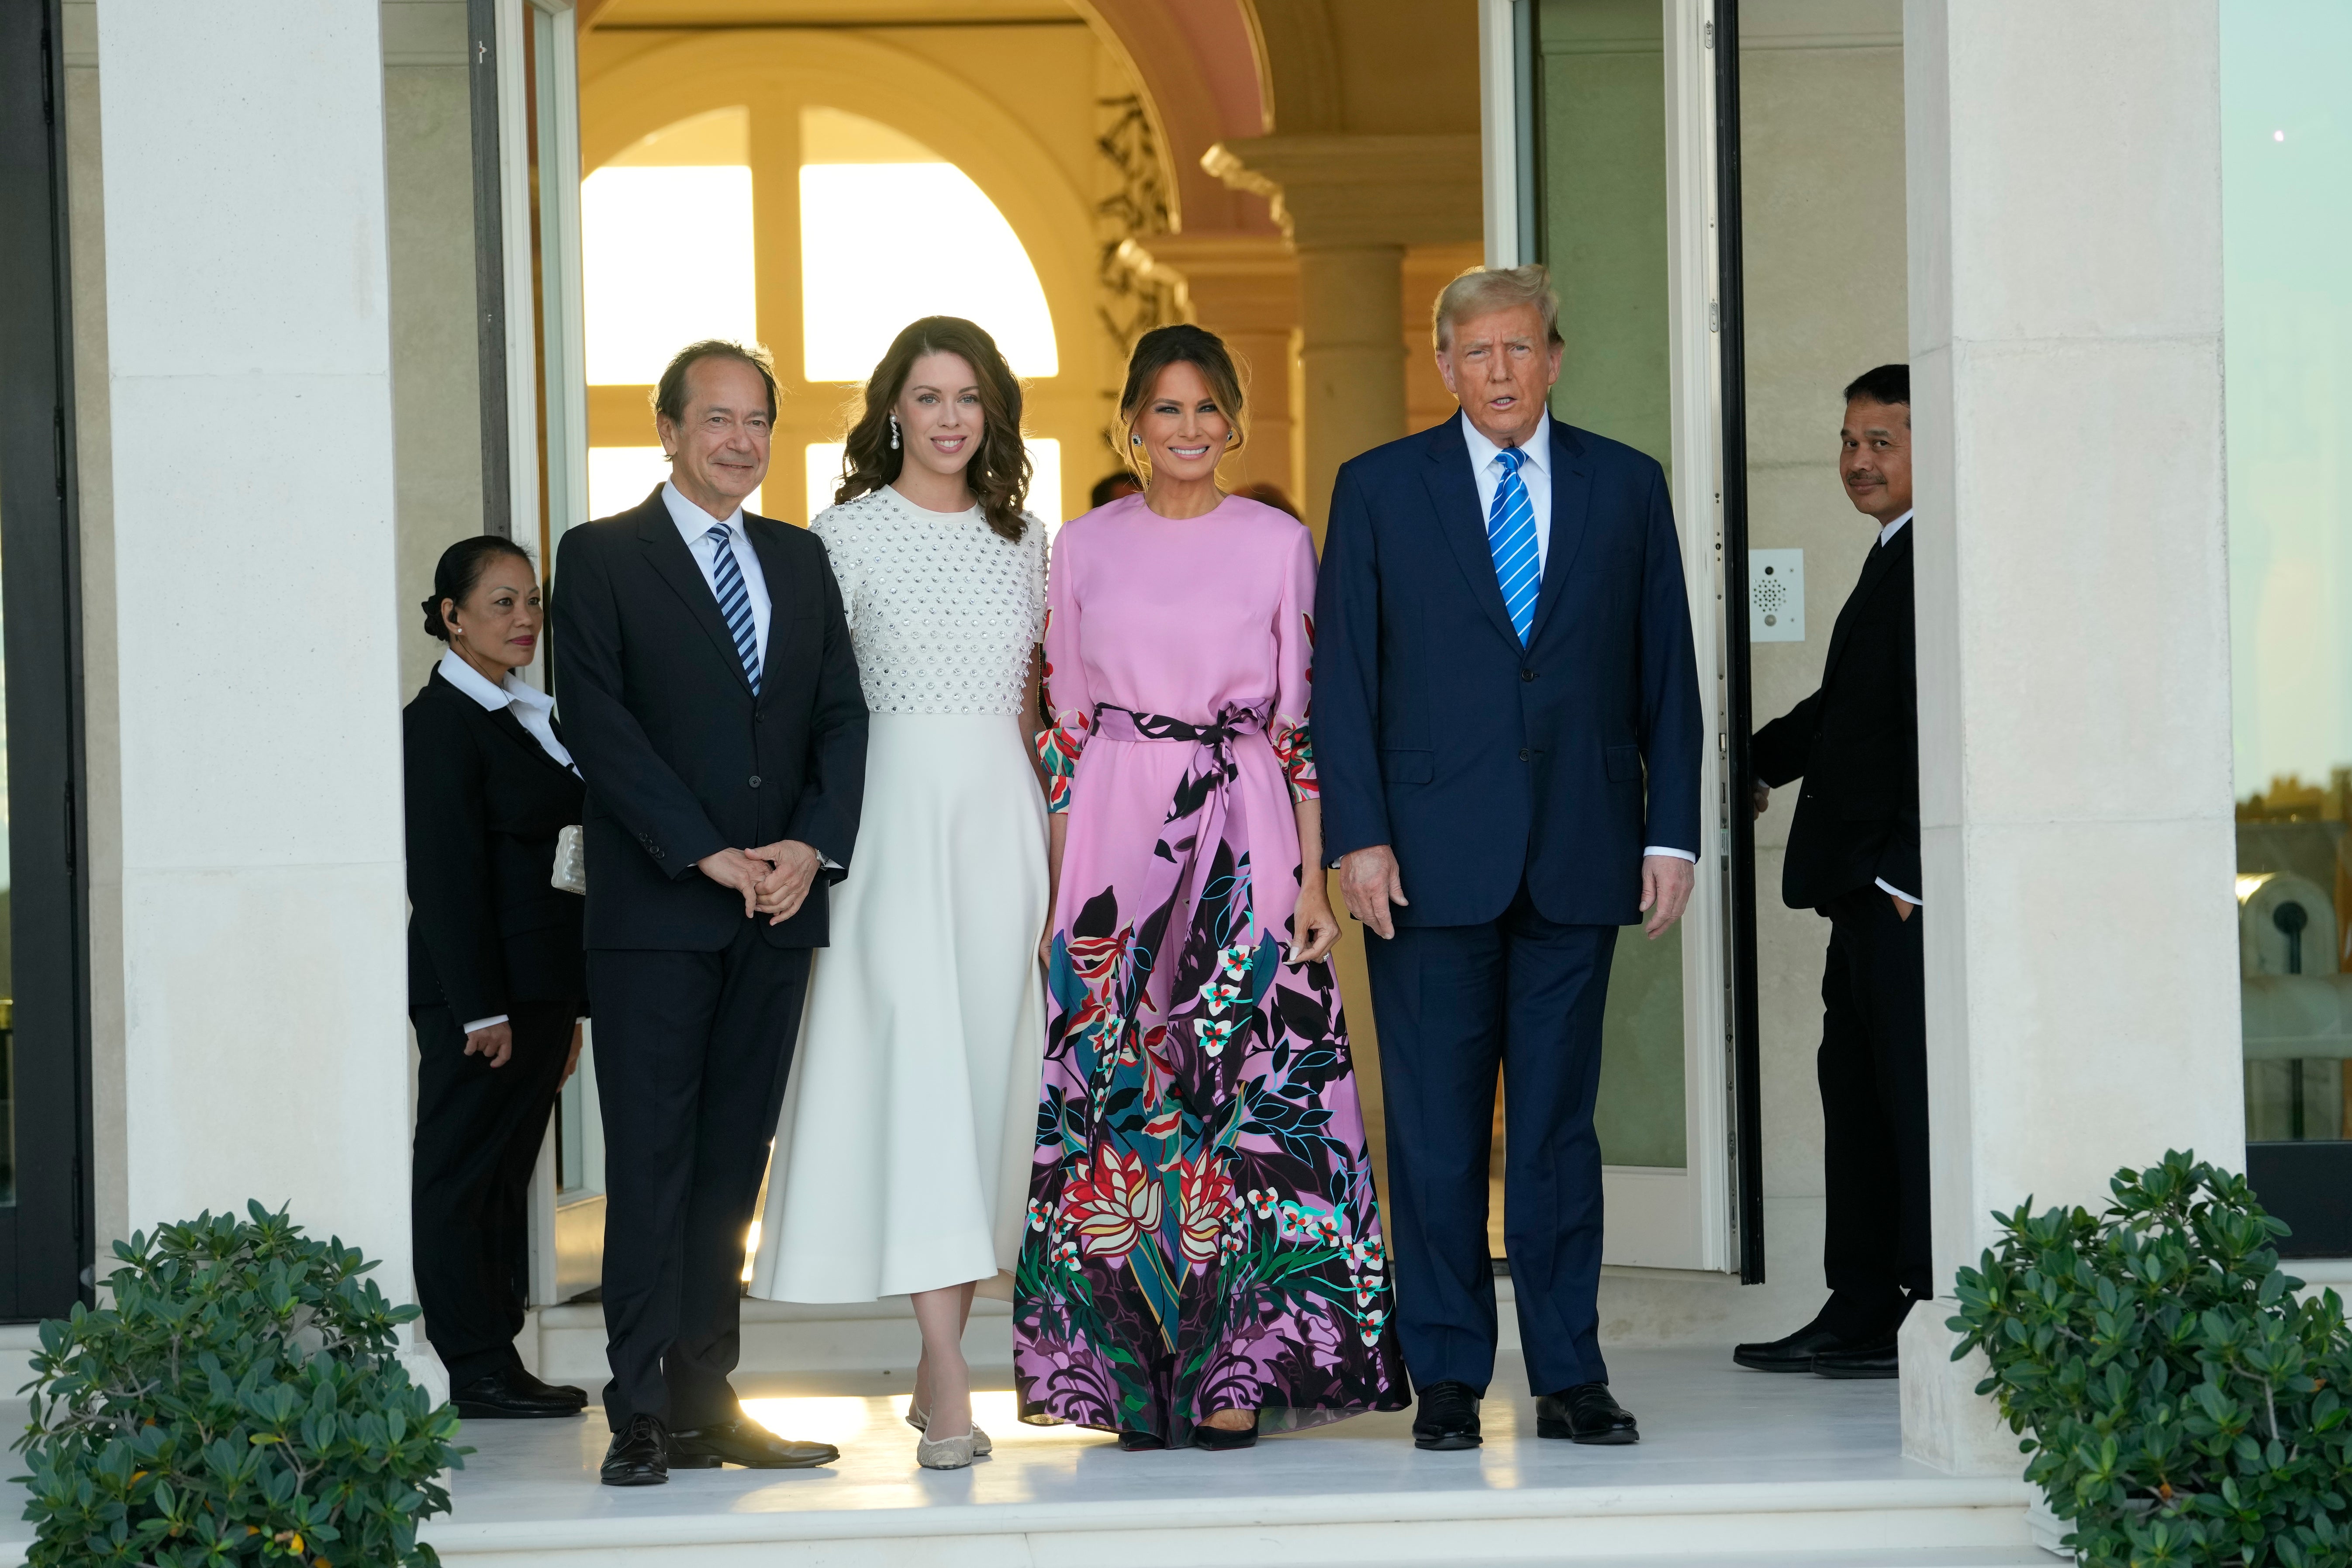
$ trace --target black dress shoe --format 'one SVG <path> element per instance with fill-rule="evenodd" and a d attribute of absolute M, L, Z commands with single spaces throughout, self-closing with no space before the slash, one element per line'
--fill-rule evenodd
<path fill-rule="evenodd" d="M 583 1414 L 585 1394 L 575 1388 L 559 1388 L 545 1384 L 520 1367 L 510 1367 L 481 1376 L 453 1391 L 452 1399 L 461 1417 L 467 1420 L 572 1417 Z"/>
<path fill-rule="evenodd" d="M 1543 1438 L 1565 1438 L 1577 1443 L 1599 1446 L 1619 1446 L 1638 1443 L 1639 1435 L 1634 1416 L 1619 1405 L 1605 1384 L 1584 1384 L 1537 1399 L 1538 1436 Z"/>
<path fill-rule="evenodd" d="M 1444 1381 L 1423 1387 L 1412 1427 L 1415 1447 L 1430 1451 L 1454 1451 L 1476 1448 L 1482 1444 L 1478 1406 L 1480 1392 L 1459 1381 Z"/>
<path fill-rule="evenodd" d="M 1157 1433 L 1134 1429 L 1121 1429 L 1118 1435 L 1118 1447 L 1125 1452 L 1139 1452 L 1162 1449 L 1167 1447 L 1166 1439 Z"/>
<path fill-rule="evenodd" d="M 1881 1342 L 1822 1352 L 1814 1357 L 1811 1370 L 1817 1375 L 1836 1380 L 1895 1379 L 1900 1375 L 1896 1342 L 1890 1337 Z"/>
<path fill-rule="evenodd" d="M 600 1468 L 600 1479 L 603 1485 L 621 1487 L 665 1485 L 668 1478 L 668 1437 L 661 1419 L 646 1414 L 633 1416 L 623 1429 L 614 1435 Z"/>
<path fill-rule="evenodd" d="M 1804 1373 L 1813 1371 L 1817 1356 L 1857 1351 L 1878 1342 L 1885 1336 L 1874 1334 L 1860 1337 L 1841 1333 L 1823 1326 L 1823 1319 L 1818 1316 L 1811 1323 L 1780 1340 L 1769 1342 L 1738 1344 L 1732 1352 L 1736 1364 L 1753 1370 L 1770 1373 Z"/>
<path fill-rule="evenodd" d="M 741 1418 L 675 1432 L 669 1439 L 670 1464 L 678 1468 L 719 1468 L 723 1463 L 758 1468 L 811 1468 L 830 1463 L 839 1458 L 839 1449 L 829 1444 L 795 1441 L 780 1437 L 751 1421 Z"/>

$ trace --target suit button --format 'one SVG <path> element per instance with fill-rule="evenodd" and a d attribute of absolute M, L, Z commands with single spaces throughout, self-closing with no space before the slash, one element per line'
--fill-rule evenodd
<path fill-rule="evenodd" d="M 754 774 L 749 778 L 749 786 L 753 789 L 761 787 L 761 776 Z"/>
<path fill-rule="evenodd" d="M 1523 681 L 1533 681 L 1537 677 L 1537 671 L 1523 668 L 1519 673 Z"/>
<path fill-rule="evenodd" d="M 1518 753 L 1518 759 L 1523 762 L 1530 761 L 1532 753 L 1530 750 L 1522 748 Z"/>

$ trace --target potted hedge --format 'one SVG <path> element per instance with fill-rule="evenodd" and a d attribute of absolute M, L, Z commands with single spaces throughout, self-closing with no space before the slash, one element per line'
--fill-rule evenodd
<path fill-rule="evenodd" d="M 2107 1568 L 2221 1564 L 2318 1568 L 2352 1563 L 2352 1344 L 2336 1292 L 2298 1300 L 2302 1282 L 2281 1271 L 2274 1243 L 2288 1228 L 2258 1206 L 2244 1179 L 2175 1151 L 2155 1168 L 2113 1177 L 2114 1202 L 2096 1218 L 2081 1208 L 1998 1215 L 2001 1242 L 1958 1277 L 1959 1357 L 1982 1347 L 1992 1369 L 1977 1392 L 1994 1395 L 2053 1512 L 2074 1527 L 2064 1542 L 2084 1563 Z"/>
<path fill-rule="evenodd" d="M 31 1467 L 26 1518 L 38 1523 L 30 1568 L 179 1568 L 268 1563 L 319 1568 L 408 1568 L 439 1560 L 416 1536 L 418 1522 L 450 1507 L 439 1474 L 462 1463 L 454 1407 L 435 1408 L 397 1361 L 397 1332 L 418 1310 L 391 1304 L 364 1274 L 375 1266 L 337 1240 L 312 1241 L 287 1215 L 248 1204 L 249 1219 L 207 1215 L 117 1244 L 110 1307 L 42 1324 L 28 1430 L 17 1445 Z"/>

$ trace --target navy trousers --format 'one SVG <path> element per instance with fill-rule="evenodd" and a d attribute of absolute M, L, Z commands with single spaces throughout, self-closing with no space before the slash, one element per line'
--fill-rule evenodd
<path fill-rule="evenodd" d="M 1492 1376 L 1497 1312 L 1486 1228 L 1492 1129 L 1498 1070 L 1506 1091 L 1506 1244 L 1531 1391 L 1540 1394 L 1608 1379 L 1598 1342 L 1597 1291 L 1602 1252 L 1601 1160 L 1592 1120 L 1601 1063 L 1603 1008 L 1617 927 L 1560 924 L 1543 918 L 1524 889 L 1498 920 L 1473 926 L 1400 927 L 1391 941 L 1367 934 L 1367 962 L 1378 1032 L 1388 1144 L 1388 1231 L 1394 1260 L 1399 1331 L 1409 1370 L 1417 1386 L 1454 1380 L 1484 1391 Z"/>
<path fill-rule="evenodd" d="M 741 1414 L 727 1378 L 737 1363 L 745 1241 L 779 1116 L 810 973 L 810 950 L 771 948 L 747 920 L 728 948 L 716 952 L 590 949 L 586 968 L 594 1013 L 594 1058 L 606 1144 L 606 1218 L 602 1293 L 612 1377 L 603 1392 L 608 1420 L 617 1433 L 637 1414 L 656 1415 L 675 1431 L 730 1422 Z"/>

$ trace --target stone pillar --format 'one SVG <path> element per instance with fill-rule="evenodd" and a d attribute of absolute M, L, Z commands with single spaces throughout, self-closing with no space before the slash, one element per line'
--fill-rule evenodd
<path fill-rule="evenodd" d="M 115 599 L 113 658 L 121 720 L 121 966 L 93 984 L 121 987 L 125 1012 L 123 1147 L 100 1153 L 122 1163 L 128 1223 L 140 1228 L 259 1200 L 383 1261 L 374 1278 L 395 1301 L 411 1299 L 402 804 L 386 213 L 383 72 L 377 0 L 314 0 L 292 26 L 282 7 L 258 3 L 103 0 L 99 19 Z M 428 1353 L 415 1370 L 445 1387 Z"/>
<path fill-rule="evenodd" d="M 1476 135 L 1381 136 L 1300 134 L 1228 141 L 1210 149 L 1202 163 L 1230 184 L 1269 196 L 1276 220 L 1295 242 L 1298 258 L 1299 342 L 1302 510 L 1319 538 L 1337 469 L 1347 458 L 1406 433 L 1402 273 L 1407 246 L 1476 243 L 1482 235 L 1481 173 Z"/>
<path fill-rule="evenodd" d="M 1298 324 L 1297 261 L 1288 243 L 1277 235 L 1183 233 L 1123 241 L 1120 258 L 1148 279 L 1175 283 L 1190 320 L 1220 336 L 1247 366 L 1250 438 L 1244 451 L 1227 468 L 1228 478 L 1238 482 L 1272 482 L 1299 501 L 1302 498 L 1300 479 L 1293 465 L 1292 340 Z"/>
<path fill-rule="evenodd" d="M 2113 1 L 2066 7 L 1908 0 L 1905 42 L 1927 979 L 1938 1290 L 1992 1238 L 1991 1209 L 2105 1202 L 2108 1174 L 2179 1148 L 2242 1169 L 2222 445 L 2221 211 L 2216 10 L 2210 0 L 2149 8 Z M 1982 1368 L 1949 1362 L 1951 1302 L 1940 1299 L 1911 1314 L 1902 1349 L 1906 1451 L 1948 1470 L 2016 1473 L 2016 1443 L 1970 1391 Z"/>

